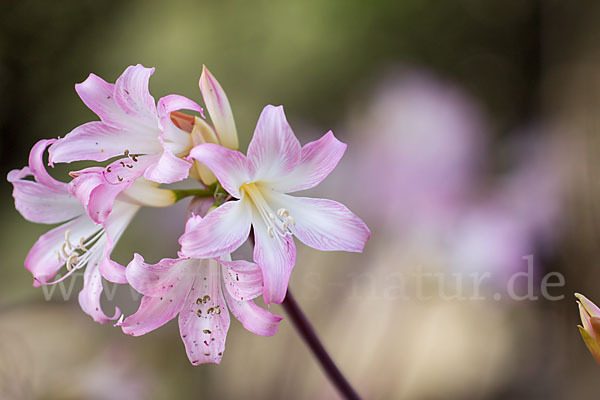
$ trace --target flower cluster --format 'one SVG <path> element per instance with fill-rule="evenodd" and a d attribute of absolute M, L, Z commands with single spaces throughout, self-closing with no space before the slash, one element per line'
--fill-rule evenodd
<path fill-rule="evenodd" d="M 155 102 L 148 89 L 149 80 L 155 69 L 130 65 L 113 85 L 93 74 L 75 87 L 80 99 L 101 119 L 78 126 L 63 138 L 38 141 L 30 151 L 29 166 L 8 173 L 17 210 L 30 222 L 59 225 L 40 237 L 26 257 L 25 266 L 33 275 L 35 286 L 56 284 L 76 271 L 83 271 L 84 285 L 79 295 L 80 307 L 98 323 L 113 321 L 127 334 L 142 335 L 159 327 L 178 315 L 180 331 L 189 359 L 193 364 L 220 363 L 230 322 L 229 310 L 250 332 L 265 336 L 274 335 L 282 318 L 256 305 L 254 299 L 262 295 L 266 303 L 281 303 L 284 299 L 296 255 L 294 236 L 307 245 L 320 250 L 361 252 L 370 234 L 366 224 L 341 204 L 330 200 L 290 196 L 294 192 L 314 187 L 332 171 L 347 148 L 330 131 L 320 139 L 301 146 L 288 123 L 282 107 L 266 106 L 260 116 L 246 155 L 239 152 L 236 126 L 228 99 L 220 85 L 205 67 L 200 78 L 200 89 L 211 123 L 207 122 L 202 109 L 196 102 L 180 95 L 168 95 Z M 155 264 L 149 264 L 137 253 L 126 267 L 110 259 L 113 248 L 141 207 L 168 207 L 187 195 L 195 196 L 190 205 L 185 232 L 180 239 L 181 249 L 176 260 L 166 258 Z M 128 284 L 143 295 L 139 310 L 126 318 L 117 307 L 111 316 L 104 313 L 100 304 L 103 279 L 120 284 Z M 98 162 L 97 166 L 70 172 L 71 182 L 60 182 L 51 177 L 43 162 L 47 149 L 49 165 L 79 161 Z M 254 262 L 232 259 L 230 254 L 248 240 L 252 229 L 254 241 Z M 195 181 L 199 190 L 172 190 L 160 186 L 187 179 Z M 196 112 L 193 116 L 180 110 Z"/>

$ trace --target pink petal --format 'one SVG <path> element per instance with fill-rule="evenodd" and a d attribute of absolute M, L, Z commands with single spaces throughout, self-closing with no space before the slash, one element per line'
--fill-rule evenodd
<path fill-rule="evenodd" d="M 183 109 L 190 110 L 198 112 L 203 116 L 203 111 L 202 107 L 195 102 L 183 96 L 177 95 L 168 95 L 159 99 L 157 108 L 158 112 L 158 116 L 161 118 L 165 117 L 169 117 L 172 112 L 178 111 Z"/>
<path fill-rule="evenodd" d="M 41 236 L 36 242 L 28 254 L 25 260 L 25 268 L 31 272 L 34 278 L 34 286 L 40 286 L 41 284 L 50 282 L 65 263 L 64 258 L 59 260 L 58 251 L 60 254 L 62 246 L 65 241 L 65 233 L 69 230 L 71 239 L 74 244 L 78 242 L 79 238 L 86 238 L 90 237 L 101 229 L 89 219 L 87 215 L 83 215 L 75 219 L 53 229 Z"/>
<path fill-rule="evenodd" d="M 226 191 L 236 198 L 240 198 L 240 193 L 239 189 L 242 184 L 250 181 L 253 174 L 252 167 L 247 158 L 241 153 L 237 151 L 228 149 L 216 144 L 206 143 L 194 147 L 191 151 L 189 157 L 197 160 L 206 165 L 212 171 Z"/>
<path fill-rule="evenodd" d="M 140 336 L 152 331 L 160 327 L 171 320 L 180 313 L 185 303 L 186 297 L 191 287 L 191 282 L 180 283 L 181 284 L 162 296 L 156 297 L 144 296 L 138 309 L 134 314 L 128 317 L 122 322 L 116 325 L 121 327 L 124 333 L 134 336 Z"/>
<path fill-rule="evenodd" d="M 181 181 L 187 178 L 189 174 L 189 170 L 192 165 L 191 163 L 181 158 L 177 157 L 165 148 L 162 153 L 158 161 L 150 166 L 144 173 L 144 177 L 149 180 L 154 182 L 167 184 Z"/>
<path fill-rule="evenodd" d="M 105 81 L 101 78 L 94 74 L 90 74 L 86 80 L 81 83 L 75 85 L 75 89 L 79 96 L 86 106 L 96 114 L 104 122 L 118 127 L 123 116 L 122 112 L 115 102 L 114 93 L 114 85 Z"/>
<path fill-rule="evenodd" d="M 122 322 L 117 325 L 122 327 L 124 333 L 136 336 L 145 334 L 163 325 L 172 319 L 185 308 L 186 301 L 194 283 L 194 279 L 181 279 L 177 281 L 171 280 L 165 289 L 160 289 L 155 296 L 145 295 L 142 299 L 139 309 L 136 313 L 128 317 Z M 139 262 L 143 263 L 143 260 L 132 261 L 137 264 L 132 264 L 137 271 L 130 273 L 128 270 L 128 277 L 131 273 L 135 282 L 141 284 L 143 280 L 147 281 L 155 276 L 151 270 L 161 270 L 161 272 L 169 268 L 175 268 L 180 274 L 180 278 L 187 275 L 186 269 L 191 266 L 188 260 L 163 260 L 153 268 L 147 265 L 143 268 Z M 140 274 L 148 273 L 147 277 L 141 277 Z M 185 264 L 177 265 L 178 262 Z"/>
<path fill-rule="evenodd" d="M 112 126 L 99 121 L 92 121 L 84 124 L 74 129 L 63 138 L 58 140 L 49 150 L 49 162 L 54 163 L 67 163 L 82 160 L 103 161 L 118 156 L 122 156 L 126 150 L 133 154 L 152 154 L 159 153 L 162 149 L 158 137 L 160 129 L 157 125 L 152 129 L 142 127 L 134 124 L 134 130 L 124 125 L 118 126 Z"/>
<path fill-rule="evenodd" d="M 278 182 L 272 183 L 272 187 L 276 190 L 285 193 L 308 189 L 318 185 L 335 167 L 345 152 L 347 145 L 337 140 L 330 130 L 328 133 L 318 140 L 308 143 L 302 148 L 300 161 L 293 171 Z"/>
<path fill-rule="evenodd" d="M 160 120 L 161 130 L 161 143 L 165 151 L 169 151 L 176 156 L 180 156 L 187 155 L 193 146 L 192 139 L 190 134 L 192 127 L 187 131 L 177 126 L 172 119 L 172 113 L 183 109 L 196 111 L 202 114 L 203 110 L 198 104 L 185 97 L 177 95 L 169 95 L 160 99 L 158 103 L 158 112 Z M 194 121 L 196 117 L 188 116 Z M 177 113 L 181 115 L 186 114 Z"/>
<path fill-rule="evenodd" d="M 83 288 L 80 292 L 78 297 L 80 305 L 83 311 L 90 316 L 97 322 L 102 323 L 102 324 L 112 320 L 116 320 L 120 315 L 120 310 L 116 307 L 113 317 L 109 317 L 102 311 L 100 300 L 103 289 L 102 282 L 102 278 L 98 266 L 98 259 L 90 261 L 84 272 L 84 283 Z"/>
<path fill-rule="evenodd" d="M 233 115 L 228 99 L 223 89 L 219 83 L 204 65 L 199 84 L 202 95 L 211 119 L 219 138 L 220 144 L 227 148 L 234 150 L 238 148 L 238 141 L 237 132 Z"/>
<path fill-rule="evenodd" d="M 222 272 L 224 285 L 229 295 L 233 298 L 241 301 L 254 299 L 260 295 L 263 291 L 263 280 L 261 268 L 256 264 L 242 260 L 230 261 L 218 260 L 224 267 Z"/>
<path fill-rule="evenodd" d="M 118 263 L 111 260 L 110 255 L 114 247 L 140 208 L 140 206 L 117 200 L 115 202 L 111 213 L 103 225 L 106 233 L 106 247 L 104 252 L 104 256 L 99 268 L 101 273 L 104 278 L 111 282 L 123 284 L 127 284 L 126 271 L 125 267 Z"/>
<path fill-rule="evenodd" d="M 277 181 L 281 176 L 286 175 L 294 169 L 300 160 L 301 154 L 301 147 L 286 119 L 282 106 L 276 107 L 268 105 L 263 110 L 260 116 L 252 139 L 249 145 L 247 154 L 248 158 L 255 168 L 255 180 L 270 182 L 274 180 Z"/>
<path fill-rule="evenodd" d="M 90 168 L 76 173 L 76 177 L 71 183 L 72 190 L 76 194 L 80 201 L 84 205 L 89 216 L 98 223 L 103 223 L 109 215 L 112 210 L 114 202 L 117 196 L 131 186 L 137 178 L 141 176 L 148 167 L 157 158 L 153 156 L 140 156 L 135 163 L 131 158 L 124 158 L 113 162 L 106 169 L 94 168 Z"/>
<path fill-rule="evenodd" d="M 184 307 L 179 316 L 180 333 L 189 359 L 193 365 L 208 363 L 220 363 L 225 347 L 226 336 L 230 323 L 230 318 L 227 306 L 222 292 L 220 270 L 219 264 L 214 260 L 196 260 L 198 264 L 197 275 Z"/>
<path fill-rule="evenodd" d="M 151 128 L 156 128 L 157 124 L 157 115 L 156 104 L 154 99 L 149 92 L 149 79 L 156 69 L 152 68 L 146 68 L 139 64 L 135 66 L 129 66 L 117 80 L 115 84 L 115 99 L 117 103 L 126 115 L 135 118 L 136 122 Z"/>
<path fill-rule="evenodd" d="M 126 268 L 122 265 L 110 259 L 110 254 L 112 250 L 112 246 L 107 246 L 104 253 L 104 256 L 99 265 L 99 270 L 102 276 L 108 281 L 114 283 L 123 284 L 127 284 L 126 273 Z"/>
<path fill-rule="evenodd" d="M 283 194 L 271 195 L 270 201 L 275 208 L 286 208 L 294 220 L 296 225 L 290 227 L 295 236 L 305 244 L 316 249 L 326 251 L 340 251 L 361 252 L 371 233 L 365 223 L 342 204 L 331 200 L 289 196 Z"/>
<path fill-rule="evenodd" d="M 44 223 L 56 223 L 68 220 L 82 214 L 83 209 L 75 197 L 70 194 L 67 184 L 57 181 L 49 175 L 44 164 L 43 158 L 46 147 L 56 140 L 41 140 L 34 145 L 29 156 L 29 166 L 19 170 L 10 171 L 6 179 L 14 186 L 13 195 L 17 210 L 27 219 L 33 222 Z M 24 179 L 32 175 L 35 181 Z"/>
<path fill-rule="evenodd" d="M 50 140 L 41 140 L 36 143 L 31 150 L 29 156 L 29 166 L 31 173 L 34 177 L 36 182 L 49 187 L 55 186 L 58 187 L 64 187 L 66 184 L 53 179 L 48 173 L 43 160 L 44 152 L 47 146 L 55 145 L 56 139 L 52 139 Z"/>
<path fill-rule="evenodd" d="M 153 154 L 158 153 L 162 150 L 158 139 L 160 128 L 155 102 L 148 90 L 148 81 L 155 69 L 138 65 L 128 67 L 118 79 L 115 85 L 110 84 L 92 74 L 82 83 L 76 86 L 76 90 L 86 105 L 96 112 L 103 122 L 91 122 L 77 127 L 64 138 L 59 140 L 50 151 L 50 162 L 70 162 L 80 160 L 88 160 L 101 161 L 123 154 L 126 150 L 133 154 Z"/>
<path fill-rule="evenodd" d="M 77 198 L 70 194 L 66 185 L 55 185 L 49 186 L 36 182 L 24 179 L 32 175 L 30 167 L 26 167 L 22 169 L 10 171 L 7 178 L 9 182 L 13 184 L 13 196 L 15 200 L 15 207 L 26 219 L 33 222 L 50 224 L 63 222 L 78 216 L 85 212 Z"/>
<path fill-rule="evenodd" d="M 295 264 L 296 252 L 295 244 L 291 235 L 287 235 L 283 237 L 277 234 L 272 237 L 268 234 L 266 226 L 256 211 L 252 221 L 255 240 L 254 255 L 254 260 L 260 267 L 263 274 L 264 287 L 263 294 L 264 300 L 268 305 L 272 302 L 276 303 L 280 303 L 284 300 L 291 272 Z"/>
<path fill-rule="evenodd" d="M 143 257 L 136 253 L 133 259 L 127 267 L 126 274 L 128 283 L 136 290 L 142 294 L 147 296 L 158 297 L 163 296 L 169 292 L 183 280 L 192 281 L 196 276 L 189 274 L 190 268 L 190 264 L 195 264 L 196 260 L 180 259 L 162 259 L 158 264 L 149 264 L 145 263 Z"/>
<path fill-rule="evenodd" d="M 228 201 L 211 212 L 203 219 L 199 216 L 195 216 L 187 221 L 185 233 L 181 237 L 179 241 L 182 247 L 181 251 L 186 257 L 203 258 L 209 258 L 218 257 L 232 252 L 241 246 L 246 240 L 249 234 L 251 217 L 250 206 L 245 199 L 237 201 Z"/>
<path fill-rule="evenodd" d="M 279 323 L 283 318 L 279 315 L 273 314 L 266 310 L 256 305 L 253 300 L 243 301 L 238 300 L 230 296 L 228 292 L 225 295 L 232 314 L 241 322 L 245 329 L 255 334 L 263 336 L 273 336 L 277 331 Z"/>

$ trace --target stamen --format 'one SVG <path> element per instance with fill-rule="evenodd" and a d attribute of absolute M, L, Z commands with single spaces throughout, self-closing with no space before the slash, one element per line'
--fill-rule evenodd
<path fill-rule="evenodd" d="M 67 243 L 65 242 L 64 241 L 61 247 L 61 253 L 62 255 L 65 259 L 68 258 L 69 255 L 66 253 L 66 249 Z"/>
<path fill-rule="evenodd" d="M 264 222 L 266 226 L 268 235 L 272 238 L 281 237 L 292 235 L 292 231 L 290 230 L 290 226 L 295 226 L 295 220 L 290 215 L 288 210 L 284 208 L 279 208 L 276 213 L 277 218 L 273 213 L 269 205 L 263 196 L 260 188 L 254 183 L 244 184 L 241 189 L 243 191 L 249 196 Z"/>
<path fill-rule="evenodd" d="M 68 228 L 65 233 L 65 243 L 66 243 L 69 250 L 72 250 L 72 245 L 70 241 L 70 231 Z"/>
<path fill-rule="evenodd" d="M 90 237 L 86 241 L 84 237 L 81 237 L 76 248 L 70 241 L 70 230 L 65 231 L 65 240 L 62 244 L 59 252 L 59 249 L 55 249 L 58 258 L 58 262 L 64 262 L 68 272 L 75 268 L 77 269 L 85 266 L 93 253 L 93 248 L 101 239 L 105 232 L 102 228 Z"/>
<path fill-rule="evenodd" d="M 73 253 L 67 258 L 66 263 L 66 268 L 69 272 L 72 268 L 72 267 L 76 267 L 79 261 L 78 256 L 76 253 Z"/>

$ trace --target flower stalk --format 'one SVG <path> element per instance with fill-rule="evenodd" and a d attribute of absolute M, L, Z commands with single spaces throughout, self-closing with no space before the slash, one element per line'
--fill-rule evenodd
<path fill-rule="evenodd" d="M 336 365 L 328 353 L 319 339 L 314 329 L 302 311 L 288 288 L 285 298 L 282 305 L 297 331 L 318 361 L 329 379 L 343 397 L 348 400 L 356 400 L 361 398 L 347 380 Z"/>

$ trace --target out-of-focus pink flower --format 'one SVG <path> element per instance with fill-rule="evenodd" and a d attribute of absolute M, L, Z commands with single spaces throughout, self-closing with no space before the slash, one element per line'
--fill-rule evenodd
<path fill-rule="evenodd" d="M 581 335 L 588 348 L 596 360 L 600 365 L 600 310 L 597 306 L 584 296 L 580 294 L 574 294 L 578 300 L 579 311 L 583 326 L 578 326 Z"/>
<path fill-rule="evenodd" d="M 429 74 L 421 72 L 408 72 L 404 76 L 385 79 L 369 104 L 361 113 L 354 113 L 351 128 L 357 132 L 352 142 L 352 148 L 361 148 L 360 153 L 349 155 L 353 158 L 344 172 L 347 181 L 350 176 L 357 184 L 343 187 L 344 192 L 350 191 L 353 203 L 361 206 L 370 222 L 385 230 L 394 245 L 408 238 L 416 238 L 420 245 L 443 252 L 443 258 L 452 269 L 473 272 L 492 272 L 495 281 L 503 282 L 515 272 L 525 269 L 527 262 L 524 257 L 535 253 L 539 246 L 554 242 L 559 231 L 563 186 L 565 179 L 564 147 L 546 126 L 520 132 L 510 148 L 506 142 L 496 142 L 496 147 L 502 146 L 503 163 L 511 166 L 501 173 L 494 173 L 492 160 L 501 158 L 491 148 L 488 128 L 481 107 L 464 91 Z"/>
<path fill-rule="evenodd" d="M 52 144 L 56 140 L 41 140 L 32 148 L 29 159 L 29 166 L 9 172 L 8 179 L 14 186 L 13 194 L 17 210 L 29 221 L 47 224 L 63 223 L 39 238 L 27 256 L 25 262 L 25 266 L 34 276 L 34 286 L 56 283 L 77 271 L 85 269 L 83 288 L 79 295 L 79 302 L 83 310 L 98 322 L 103 323 L 118 317 L 119 313 L 118 308 L 112 318 L 105 315 L 100 306 L 100 298 L 102 291 L 102 270 L 112 271 L 116 269 L 109 257 L 113 247 L 139 208 L 139 204 L 116 200 L 112 213 L 101 225 L 96 224 L 86 213 L 84 208 L 72 193 L 68 184 L 53 179 L 47 172 L 43 163 L 43 155 L 47 146 Z M 56 275 L 64 266 L 68 272 L 57 281 L 52 282 Z M 108 274 L 107 279 L 115 274 Z M 33 176 L 34 180 L 26 179 Z"/>
<path fill-rule="evenodd" d="M 52 145 L 49 151 L 49 163 L 85 160 L 103 161 L 116 157 L 121 157 L 105 168 L 106 185 L 101 185 L 97 191 L 102 193 L 91 193 L 92 200 L 90 216 L 97 222 L 103 222 L 108 216 L 112 207 L 112 200 L 116 195 L 129 187 L 138 178 L 142 176 L 151 181 L 161 183 L 171 183 L 187 178 L 191 163 L 183 158 L 193 146 L 191 135 L 178 127 L 171 119 L 171 112 L 183 109 L 192 110 L 202 113 L 202 108 L 193 101 L 178 95 L 170 95 L 160 98 L 157 105 L 148 90 L 148 82 L 155 69 L 138 65 L 128 67 L 113 85 L 92 74 L 83 82 L 76 85 L 76 91 L 86 105 L 100 117 L 101 121 L 89 122 L 78 127 Z M 98 200 L 93 199 L 97 194 Z"/>
<path fill-rule="evenodd" d="M 282 318 L 256 305 L 253 300 L 263 292 L 263 283 L 262 272 L 256 264 L 241 260 L 231 261 L 229 255 L 216 259 L 181 258 L 177 259 L 164 259 L 153 265 L 145 263 L 142 257 L 137 254 L 128 266 L 126 274 L 129 284 L 144 296 L 137 312 L 118 323 L 125 333 L 137 336 L 147 333 L 163 325 L 178 315 L 180 332 L 190 361 L 195 365 L 206 363 L 220 363 L 225 347 L 226 336 L 230 323 L 229 311 L 251 332 L 264 336 L 274 335 Z M 197 215 L 190 218 L 190 224 L 199 224 L 206 209 L 205 204 L 211 203 L 201 200 L 191 204 L 191 208 Z"/>
<path fill-rule="evenodd" d="M 213 144 L 202 144 L 192 149 L 189 156 L 208 166 L 228 193 L 240 201 L 228 201 L 203 219 L 193 218 L 188 221 L 185 234 L 181 237 L 182 253 L 188 257 L 205 258 L 218 257 L 232 252 L 246 242 L 252 225 L 255 239 L 254 258 L 262 270 L 264 282 L 264 298 L 267 303 L 284 301 L 291 271 L 295 262 L 296 252 L 293 235 L 308 246 L 325 251 L 339 250 L 361 252 L 371 233 L 364 222 L 341 204 L 330 200 L 295 197 L 284 194 L 314 187 L 324 179 L 335 167 L 346 149 L 346 145 L 339 142 L 330 131 L 320 139 L 301 147 L 285 117 L 283 107 L 266 106 L 261 114 L 246 156 L 241 153 Z"/>
<path fill-rule="evenodd" d="M 393 229 L 400 227 L 409 227 L 413 229 L 446 223 L 454 218 L 458 210 L 472 194 L 474 181 L 480 178 L 488 134 L 482 111 L 465 93 L 454 86 L 440 81 L 424 73 L 408 73 L 400 78 L 387 78 L 374 95 L 372 103 L 359 114 L 354 114 L 356 121 L 352 128 L 361 134 L 352 142 L 353 148 L 361 149 L 349 165 L 347 172 L 355 180 L 357 202 L 362 201 L 369 218 L 385 224 L 391 224 Z"/>
<path fill-rule="evenodd" d="M 533 254 L 535 247 L 535 236 L 531 235 L 527 227 L 511 209 L 504 207 L 496 202 L 490 202 L 486 204 L 473 204 L 471 208 L 463 210 L 460 218 L 456 220 L 452 232 L 446 232 L 445 241 L 448 246 L 447 262 L 453 270 L 475 273 L 480 272 L 492 273 L 495 283 L 506 283 L 515 272 L 525 270 L 528 264 L 524 257 Z"/>

